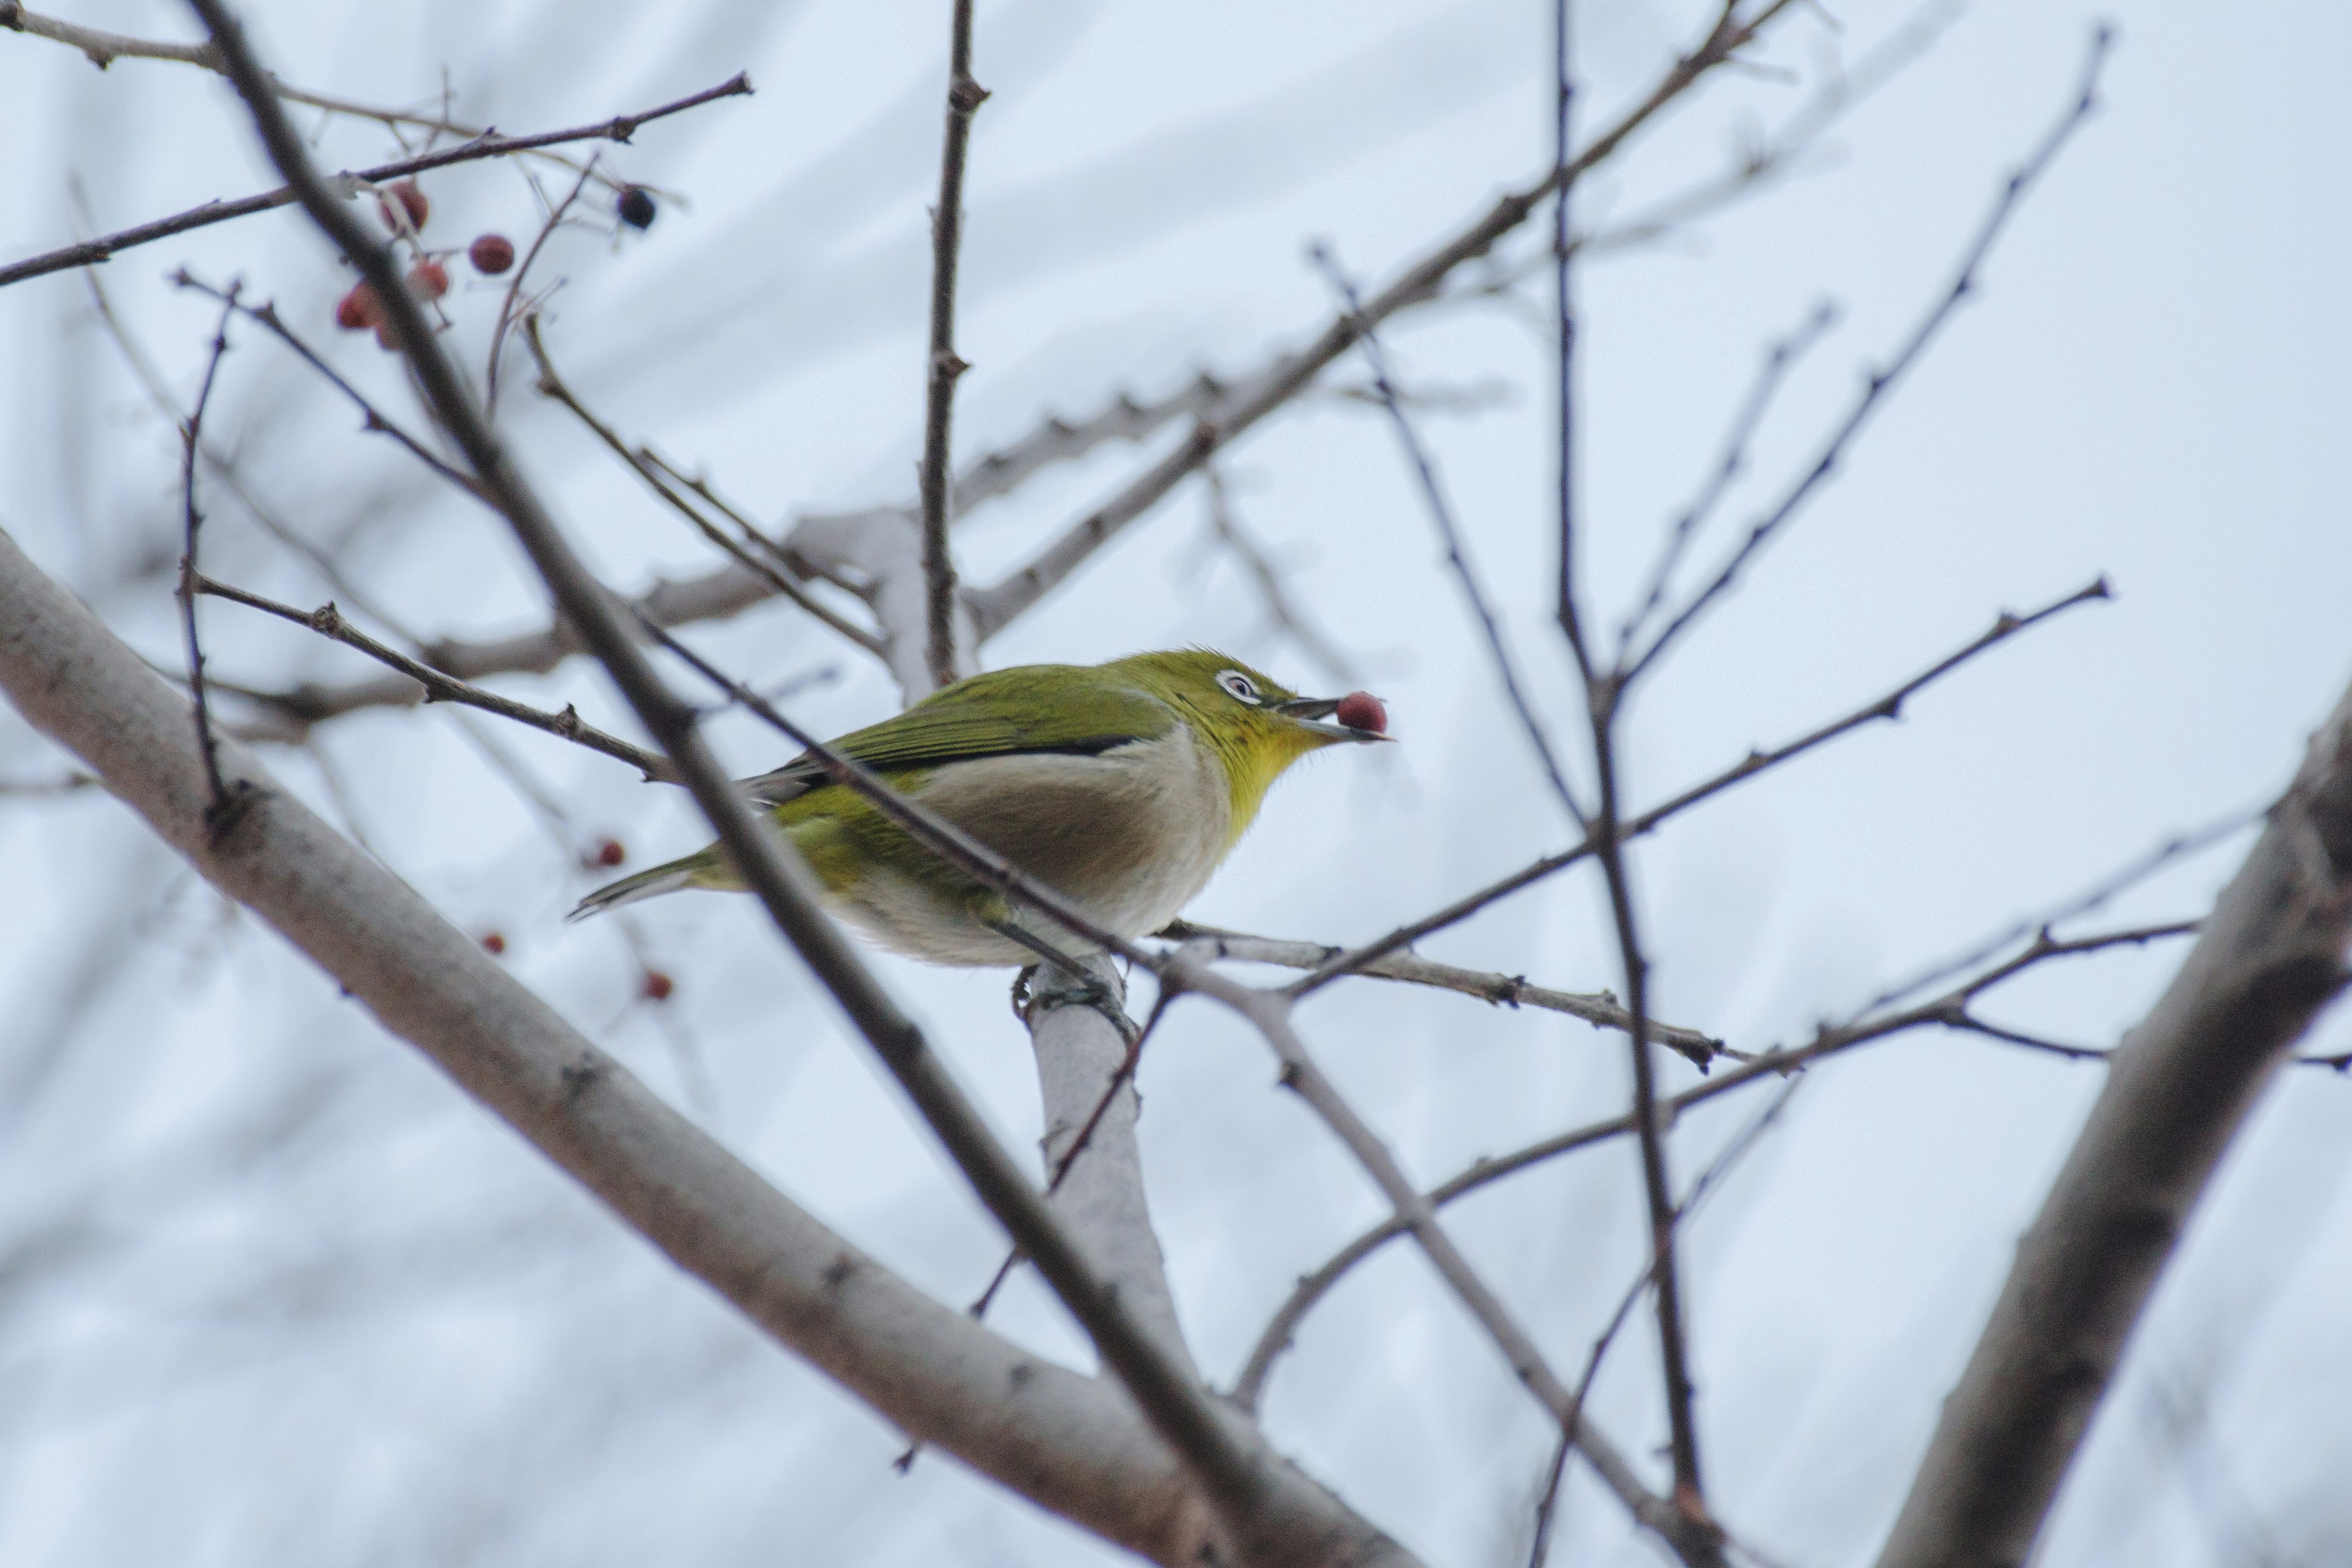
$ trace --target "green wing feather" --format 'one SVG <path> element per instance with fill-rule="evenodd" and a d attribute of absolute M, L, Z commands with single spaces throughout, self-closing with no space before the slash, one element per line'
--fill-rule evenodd
<path fill-rule="evenodd" d="M 985 673 L 946 687 L 896 716 L 832 742 L 829 748 L 884 775 L 928 770 L 961 761 L 1028 753 L 1097 754 L 1123 744 L 1163 737 L 1179 721 L 1171 706 L 1142 689 L 1107 684 L 1098 668 L 1039 664 Z M 743 783 L 752 800 L 772 806 L 787 803 L 828 782 L 822 765 L 805 753 L 779 769 Z"/>

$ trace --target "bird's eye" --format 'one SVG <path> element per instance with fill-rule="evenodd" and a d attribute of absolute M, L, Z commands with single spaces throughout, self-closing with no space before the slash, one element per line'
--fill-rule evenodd
<path fill-rule="evenodd" d="M 1228 669 L 1219 673 L 1216 679 L 1220 687 L 1235 699 L 1246 704 L 1258 705 L 1262 700 L 1259 691 L 1250 678 L 1238 671 Z"/>

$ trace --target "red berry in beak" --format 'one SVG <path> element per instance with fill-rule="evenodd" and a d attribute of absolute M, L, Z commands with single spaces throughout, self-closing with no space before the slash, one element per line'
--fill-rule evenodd
<path fill-rule="evenodd" d="M 1365 692 L 1358 691 L 1348 694 L 1339 700 L 1334 715 L 1339 723 L 1348 728 L 1377 734 L 1385 732 L 1387 719 L 1384 706 L 1380 700 Z"/>
<path fill-rule="evenodd" d="M 673 994 L 675 984 L 671 976 L 660 971 L 648 971 L 643 978 L 642 993 L 645 997 L 655 1002 L 667 1001 Z"/>

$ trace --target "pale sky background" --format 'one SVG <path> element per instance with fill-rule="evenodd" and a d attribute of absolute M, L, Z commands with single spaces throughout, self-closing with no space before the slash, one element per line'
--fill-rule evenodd
<path fill-rule="evenodd" d="M 744 1325 L 583 1199 L 256 922 L 226 909 L 102 796 L 0 800 L 0 1562 L 25 1563 L 1100 1563 L 1117 1555 L 933 1455 L 900 1479 L 898 1435 Z M 1638 802 L 1858 705 L 1977 632 L 2105 573 L 2117 597 L 2073 614 L 1920 699 L 1901 725 L 1867 732 L 1695 813 L 1636 858 L 1663 1016 L 1758 1049 L 2273 793 L 2352 670 L 2347 13 L 2315 4 L 2108 6 L 2120 35 L 2102 107 L 2030 199 L 1976 297 L 1871 428 L 1834 484 L 1636 700 L 1629 769 Z M 273 3 L 247 7 L 276 68 L 326 91 L 405 103 L 438 92 L 445 68 L 460 112 L 510 131 L 643 109 L 749 68 L 759 93 L 647 130 L 614 168 L 680 194 L 646 236 L 565 235 L 551 349 L 607 418 L 693 464 L 761 517 L 911 495 L 946 6 Z M 1549 8 L 1526 4 L 982 4 L 959 451 L 1014 439 L 1049 411 L 1244 369 L 1315 330 L 1329 310 L 1303 254 L 1318 237 L 1379 280 L 1544 164 Z M 1867 1562 L 2100 1070 L 1966 1037 L 1918 1035 L 1832 1061 L 1687 1235 L 1700 1426 L 1717 1510 L 1774 1562 L 1832 1568 Z M 1716 549 L 1807 461 L 1865 365 L 1885 355 L 1946 284 L 2004 175 L 2066 101 L 2094 13 L 1986 3 L 1960 12 L 1929 52 L 1859 108 L 1803 177 L 1673 242 L 1581 273 L 1587 576 L 1611 626 L 1771 340 L 1825 298 L 1843 311 L 1775 408 Z M 519 973 L 799 1200 L 951 1300 L 984 1283 L 1000 1245 L 978 1208 L 747 900 L 694 895 L 646 907 L 642 931 L 678 992 L 664 1009 L 613 924 L 563 928 L 586 880 L 448 713 L 370 713 L 270 761 L 457 921 L 509 941 Z M 1511 724 L 1386 426 L 1359 405 L 1321 402 L 1253 435 L 1230 465 L 1238 506 L 1291 587 L 1388 703 L 1400 745 L 1305 766 L 1277 791 L 1194 918 L 1319 942 L 1377 934 L 1558 845 L 1568 836 Z M 2319 1563 L 2352 1555 L 2352 1082 L 2289 1072 L 2235 1150 L 2071 1477 L 2044 1564 Z M 1365 1267 L 1307 1321 L 1267 1403 L 1276 1440 L 1434 1564 L 1518 1562 L 1547 1423 L 1414 1256 Z M 1150 1183 L 1181 1307 L 1204 1368 L 1223 1380 L 1296 1277 L 1379 1215 L 1371 1189 L 1298 1108 L 1238 1020 L 1180 1009 L 1145 1059 Z M 168 572 L 178 549 L 175 445 L 94 324 L 81 279 L 57 276 L 0 292 L 0 523 L 145 651 L 177 659 Z M 259 494 L 425 633 L 509 631 L 539 620 L 538 591 L 499 526 L 437 491 L 256 331 L 225 363 L 214 425 Z M 189 68 L 0 36 L 0 259 L 272 183 L 226 89 Z M 1615 1038 L 1556 1017 L 1369 983 L 1335 986 L 1302 1016 L 1309 1041 L 1425 1184 L 1482 1154 L 1617 1112 L 1626 1092 Z M 1498 303 L 1424 310 L 1387 334 L 1418 386 L 1509 388 L 1494 407 L 1422 422 L 1545 712 L 1568 733 L 1570 679 L 1551 622 L 1548 349 L 1529 317 Z M 1198 486 L 1188 486 L 985 653 L 991 666 L 1204 641 L 1324 688 L 1307 655 L 1266 632 L 1246 577 L 1205 546 Z M 1631 1145 L 1612 1144 L 1449 1211 L 1455 1229 L 1561 1365 L 1579 1365 L 1643 1249 Z M 125 253 L 102 270 L 112 301 L 184 399 L 201 372 L 211 308 L 163 279 L 241 275 L 392 405 L 405 405 L 392 362 L 326 324 L 344 285 L 298 216 L 272 215 Z M 1772 69 L 1720 79 L 1580 199 L 1586 214 L 1634 210 L 1719 166 L 1743 126 L 1770 123 L 1916 15 L 1901 4 L 1800 8 L 1760 57 Z M 517 379 L 506 406 L 533 473 L 614 583 L 706 568 L 709 553 Z M 995 974 L 878 961 L 1007 1136 L 1033 1147 L 1037 1112 L 1024 1041 Z M 1618 984 L 1595 879 L 1563 877 L 1431 942 L 1440 956 L 1572 989 Z M 635 865 L 698 846 L 690 807 L 626 769 L 520 731 L 490 731 L 585 834 L 625 840 Z M 761 682 L 835 668 L 793 701 L 836 731 L 887 712 L 884 674 L 787 608 L 700 629 L 698 642 Z M 2050 973 L 1989 1010 L 2071 1040 L 2111 1043 L 2169 973 L 2178 949 Z M 1645 89 L 1707 6 L 1608 0 L 1580 7 L 1587 124 Z M 1148 459 L 1117 447 L 978 513 L 958 537 L 985 581 Z M 221 604 L 205 611 L 216 674 L 266 685 L 359 673 L 360 662 Z M 206 536 L 207 570 L 309 605 L 331 591 L 224 495 Z M 529 192 L 510 168 L 434 178 L 431 238 L 532 226 Z M 1629 1332 L 1598 1386 L 1605 1426 L 1636 1451 L 1663 1439 L 1654 1344 Z M 1651 1563 L 1613 1504 L 1581 1479 L 1570 1489 L 1555 1563 Z M 2119 901 L 2117 921 L 2195 916 L 2243 852 L 2234 837 Z M 186 38 L 187 15 L 167 4 L 51 1 L 73 20 Z M 1079 1343 L 1024 1279 L 998 1309 L 1005 1331 L 1064 1355 Z M 1763 1101 L 1717 1101 L 1678 1133 L 1686 1180 Z M 577 667 L 504 689 L 597 718 L 616 705 Z M 64 764 L 0 717 L 0 778 L 38 779 Z M 390 154 L 382 133 L 340 124 L 320 156 L 357 167 Z M 746 773 L 782 751 L 739 719 L 720 746 Z M 461 342 L 484 342 L 495 299 L 461 292 Z"/>

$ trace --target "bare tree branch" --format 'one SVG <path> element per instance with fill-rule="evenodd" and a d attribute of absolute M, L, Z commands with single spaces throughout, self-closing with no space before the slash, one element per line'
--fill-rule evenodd
<path fill-rule="evenodd" d="M 392 255 L 356 222 L 316 174 L 234 20 L 218 0 L 190 0 L 211 31 L 270 156 L 315 222 L 345 250 L 373 285 L 428 402 L 571 618 L 682 775 L 745 881 L 907 1092 L 987 1206 L 1036 1265 L 1162 1437 L 1181 1455 L 1247 1556 L 1296 1545 L 1311 1523 L 1276 1483 L 1261 1439 L 1211 1402 L 1196 1380 L 1148 1335 L 1055 1216 L 908 1018 L 817 905 L 811 874 L 777 843 L 734 789 L 698 732 L 695 712 L 664 685 L 604 589 L 589 575 L 469 397 L 415 302 L 401 290 Z"/>
<path fill-rule="evenodd" d="M 570 411 L 632 468 L 650 489 L 744 570 L 760 577 L 768 586 L 853 643 L 878 656 L 884 651 L 881 640 L 818 601 L 804 585 L 723 530 L 668 482 L 667 469 L 643 447 L 631 447 L 619 435 L 585 406 L 555 370 L 542 342 L 540 317 L 535 311 L 523 321 L 523 334 L 539 369 L 538 390 Z"/>
<path fill-rule="evenodd" d="M 668 104 L 633 115 L 621 115 L 594 125 L 520 137 L 487 134 L 452 147 L 330 178 L 333 188 L 347 195 L 361 187 L 436 168 L 518 153 L 563 142 L 588 140 L 628 141 L 642 125 L 721 98 L 751 93 L 748 75 L 740 73 L 727 82 Z M 233 201 L 215 201 L 174 216 L 39 255 L 0 268 L 0 287 L 51 272 L 105 261 L 120 251 L 193 229 L 290 205 L 299 199 L 289 185 Z"/>
<path fill-rule="evenodd" d="M 1535 1342 L 1438 1223 L 1433 1205 L 1411 1183 L 1385 1144 L 1324 1075 L 1291 1024 L 1289 1000 L 1280 994 L 1243 990 L 1192 966 L 1185 984 L 1235 1006 L 1253 1021 L 1282 1063 L 1282 1083 L 1315 1111 L 1372 1178 L 1394 1209 L 1396 1221 L 1415 1241 L 1441 1278 L 1502 1352 L 1520 1384 L 1556 1416 L 1602 1481 L 1637 1520 L 1691 1568 L 1723 1568 L 1720 1532 L 1646 1488 L 1614 1446 L 1585 1417 Z"/>
<path fill-rule="evenodd" d="M 2343 987 L 2352 937 L 2352 690 L 2315 734 L 2304 764 L 2162 998 L 2115 1050 L 2108 1079 L 2020 1250 L 1981 1339 L 1944 1409 L 1911 1490 L 1878 1561 L 1882 1568 L 1954 1568 L 2023 1562 L 2197 1198 L 2291 1047 Z"/>
<path fill-rule="evenodd" d="M 1649 576 L 1647 586 L 1619 631 L 1617 662 L 1623 664 L 1633 641 L 1661 605 L 1680 560 L 1729 487 L 1746 468 L 1748 445 L 1789 369 L 1833 326 L 1838 315 L 1833 303 L 1822 301 L 1796 331 L 1772 343 L 1748 395 L 1727 432 L 1719 457 L 1698 494 L 1675 520 Z"/>
<path fill-rule="evenodd" d="M 2104 576 L 2074 593 L 2021 617 L 2004 611 L 1986 633 L 1871 703 L 1769 751 L 1752 751 L 1742 761 L 1624 823 L 1621 841 L 1643 837 L 1682 812 L 1754 776 L 1802 755 L 1855 729 L 1899 718 L 1904 703 L 1921 689 L 2000 643 L 2077 605 L 2111 597 Z M 1590 837 L 1569 849 L 1543 857 L 1507 877 L 1375 941 L 1344 952 L 1319 965 L 1287 988 L 1292 995 L 1302 995 L 1473 914 L 1496 901 L 1594 854 L 1597 842 Z"/>
<path fill-rule="evenodd" d="M 962 216 L 961 195 L 971 119 L 989 93 L 971 76 L 972 0 L 954 0 L 938 205 L 932 212 L 934 251 L 926 384 L 926 412 L 919 482 L 926 663 L 930 688 L 949 685 L 962 673 L 957 647 L 958 581 L 950 541 L 952 410 L 956 385 L 969 366 L 954 351 L 954 314 Z"/>
<path fill-rule="evenodd" d="M 209 789 L 206 823 L 215 835 L 225 834 L 233 825 L 238 805 L 223 778 L 212 720 L 195 604 L 201 579 L 198 545 L 202 517 L 197 506 L 196 481 L 204 418 L 222 361 L 229 347 L 226 332 L 239 285 L 233 283 L 224 300 L 195 404 L 182 425 L 184 544 L 175 596 L 179 602 L 188 662 L 187 679 L 199 748 Z"/>
<path fill-rule="evenodd" d="M 1307 347 L 1279 358 L 1243 384 L 1219 417 L 1197 423 L 1192 439 L 1075 525 L 1026 565 L 972 597 L 977 633 L 984 640 L 1055 587 L 1111 538 L 1145 512 L 1223 447 L 1306 389 L 1320 373 L 1353 346 L 1358 333 L 1356 323 L 1344 314 L 1328 324 Z M 1473 225 L 1433 249 L 1364 305 L 1357 319 L 1376 326 L 1399 310 L 1431 299 L 1456 268 L 1488 253 L 1498 240 L 1525 222 L 1544 199 L 1608 158 L 1664 107 L 1735 54 L 1787 9 L 1793 0 L 1767 0 L 1750 16 L 1739 17 L 1736 3 L 1725 5 L 1706 38 L 1665 73 L 1653 89 L 1563 168 L 1556 168 L 1528 189 L 1507 195 Z"/>
<path fill-rule="evenodd" d="M 1530 984 L 1525 977 L 1470 970 L 1433 961 L 1411 952 L 1391 952 L 1352 972 L 1362 975 L 1430 986 L 1470 995 L 1501 1006 L 1532 1006 L 1573 1016 L 1598 1027 L 1624 1032 L 1631 1028 L 1631 1016 L 1609 993 L 1574 994 Z M 1299 970 L 1313 970 L 1347 951 L 1331 945 L 1267 938 L 1180 921 L 1155 934 L 1181 942 L 1201 942 L 1203 956 L 1271 964 Z M 1747 1059 L 1701 1031 L 1665 1025 L 1653 1025 L 1652 1037 L 1677 1051 L 1704 1070 L 1719 1055 Z"/>
<path fill-rule="evenodd" d="M 1182 1465 L 1116 1388 L 1037 1359 L 914 1289 L 776 1191 L 574 1030 L 393 874 L 333 833 L 231 740 L 219 743 L 223 773 L 246 788 L 252 803 L 217 846 L 204 821 L 209 793 L 187 704 L 0 532 L 0 689 L 28 721 L 74 753 L 221 890 L 247 904 L 339 981 L 393 1033 L 409 1041 L 670 1258 L 888 1420 L 1089 1530 L 1172 1568 L 1193 1564 L 1213 1537 Z M 1327 1550 L 1267 1562 L 1407 1565 L 1411 1558 L 1269 1454 L 1261 1471 Z"/>
<path fill-rule="evenodd" d="M 560 714 L 537 709 L 467 683 L 400 653 L 350 625 L 331 602 L 310 613 L 198 574 L 194 584 L 196 593 L 219 596 L 304 626 L 360 651 L 421 685 L 425 702 L 449 701 L 481 710 L 548 732 L 639 769 L 647 781 L 680 783 L 678 773 L 667 757 L 634 745 L 584 722 L 570 704 Z"/>
<path fill-rule="evenodd" d="M 1228 485 L 1221 468 L 1213 463 L 1202 468 L 1212 537 L 1234 555 L 1256 588 L 1266 624 L 1292 641 L 1344 688 L 1357 683 L 1352 663 L 1294 601 L 1283 581 L 1283 573 L 1257 539 L 1244 526 L 1231 503 Z"/>
<path fill-rule="evenodd" d="M 2030 188 L 2037 183 L 2074 132 L 2095 110 L 2097 83 L 2113 40 L 2113 31 L 2104 24 L 2095 27 L 2074 99 L 2022 165 L 2011 174 L 1965 254 L 1950 286 L 1923 317 L 1886 366 L 1868 373 L 1861 394 L 1807 471 L 1773 508 L 1757 521 L 1705 586 L 1673 615 L 1663 628 L 1632 661 L 1618 660 L 1619 686 L 1636 680 L 1718 596 L 1728 590 L 1745 565 L 1785 526 L 1841 461 L 1846 450 L 1886 394 L 1917 361 L 1934 337 L 1975 287 L 1977 272 Z"/>
<path fill-rule="evenodd" d="M 1565 776 L 1548 733 L 1527 699 L 1497 617 L 1465 552 L 1463 540 L 1426 451 L 1399 400 L 1385 353 L 1371 322 L 1365 318 L 1359 292 L 1328 248 L 1318 241 L 1309 252 L 1339 298 L 1370 368 L 1376 394 L 1413 469 L 1426 508 L 1437 531 L 1450 567 L 1484 633 L 1489 655 L 1513 710 L 1538 756 L 1554 793 L 1580 830 L 1587 826 L 1586 816 Z"/>
<path fill-rule="evenodd" d="M 1849 1023 L 1822 1026 L 1802 1046 L 1767 1051 L 1662 1102 L 1665 1125 L 1671 1127 L 1683 1110 L 1766 1079 L 1798 1072 L 1822 1058 L 1926 1027 L 1963 1026 L 1971 1001 L 2017 975 L 2054 958 L 2077 957 L 2193 933 L 2197 924 L 2176 922 L 2061 941 L 2044 931 L 2017 955 L 1927 1003 L 1893 1013 L 1878 1013 L 1875 1003 Z M 1255 1409 L 1274 1363 L 1290 1345 L 1307 1311 L 1362 1259 L 1410 1230 L 1401 1218 L 1392 1217 L 1364 1231 L 1316 1269 L 1302 1277 L 1263 1331 L 1235 1384 L 1232 1397 L 1245 1409 Z M 1432 1207 L 1443 1207 L 1458 1197 L 1558 1157 L 1635 1131 L 1630 1113 L 1559 1133 L 1501 1156 L 1484 1158 L 1424 1194 Z"/>

